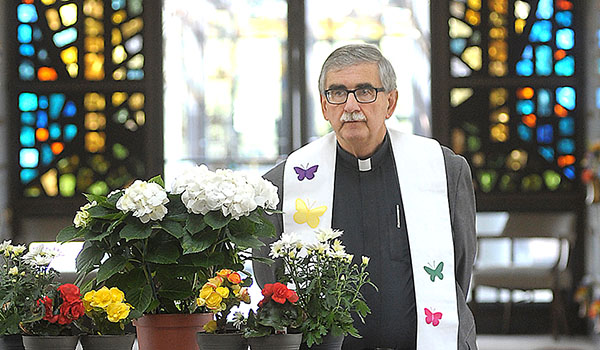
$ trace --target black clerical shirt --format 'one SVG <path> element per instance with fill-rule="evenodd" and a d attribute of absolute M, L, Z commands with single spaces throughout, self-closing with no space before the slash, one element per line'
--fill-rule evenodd
<path fill-rule="evenodd" d="M 363 294 L 372 313 L 367 316 L 365 325 L 356 316 L 354 324 L 363 338 L 357 339 L 350 336 L 346 337 L 343 348 L 352 350 L 376 348 L 407 349 L 416 349 L 416 318 L 414 286 L 409 245 L 395 163 L 389 135 L 386 135 L 384 142 L 370 158 L 370 171 L 360 171 L 357 158 L 344 150 L 338 144 L 335 174 L 335 185 L 333 205 L 333 228 L 344 230 L 342 239 L 348 253 L 355 255 L 355 261 L 360 261 L 361 255 L 370 257 L 368 270 L 372 281 L 379 289 L 379 293 L 369 286 L 364 288 Z"/>

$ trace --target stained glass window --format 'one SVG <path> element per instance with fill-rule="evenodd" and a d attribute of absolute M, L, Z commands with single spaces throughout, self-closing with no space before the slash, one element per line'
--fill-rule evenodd
<path fill-rule="evenodd" d="M 467 158 L 471 165 L 477 190 L 487 194 L 559 193 L 574 192 L 577 187 L 579 145 L 575 133 L 578 123 L 578 91 L 574 76 L 576 72 L 576 34 L 574 28 L 574 2 L 567 0 L 494 0 L 486 1 L 456 0 L 450 2 L 449 34 L 450 72 L 453 87 L 450 91 L 450 128 L 452 148 Z"/>
<path fill-rule="evenodd" d="M 147 119 L 160 119 L 161 113 L 148 113 L 145 54 L 145 6 L 155 6 L 140 0 L 84 0 L 80 1 L 60 0 L 23 0 L 15 2 L 13 15 L 16 22 L 14 34 L 15 70 L 13 81 L 15 87 L 13 123 L 18 125 L 18 166 L 14 175 L 18 184 L 17 197 L 23 199 L 74 198 L 81 193 L 107 194 L 111 190 L 122 187 L 135 178 L 148 177 Z"/>

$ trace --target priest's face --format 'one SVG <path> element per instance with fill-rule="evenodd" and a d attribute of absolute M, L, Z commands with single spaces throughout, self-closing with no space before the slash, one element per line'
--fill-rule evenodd
<path fill-rule="evenodd" d="M 391 116 L 395 108 L 397 100 L 397 89 L 390 92 L 377 92 L 375 101 L 368 103 L 361 103 L 357 101 L 355 94 L 349 93 L 346 102 L 341 104 L 333 104 L 328 101 L 325 95 L 321 94 L 321 104 L 324 117 L 331 125 L 336 135 L 337 140 L 343 149 L 359 158 L 369 157 L 383 141 L 386 133 L 385 120 Z M 379 70 L 376 63 L 362 63 L 343 68 L 339 70 L 330 70 L 325 77 L 325 89 L 353 90 L 361 88 L 381 88 L 382 84 L 379 75 Z M 356 94 L 361 94 L 357 90 Z"/>

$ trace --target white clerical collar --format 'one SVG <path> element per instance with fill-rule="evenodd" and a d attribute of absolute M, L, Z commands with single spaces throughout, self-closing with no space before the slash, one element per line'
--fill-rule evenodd
<path fill-rule="evenodd" d="M 364 159 L 366 160 L 357 159 L 358 161 L 358 165 L 359 171 L 363 172 L 370 171 L 371 169 L 371 158 Z"/>

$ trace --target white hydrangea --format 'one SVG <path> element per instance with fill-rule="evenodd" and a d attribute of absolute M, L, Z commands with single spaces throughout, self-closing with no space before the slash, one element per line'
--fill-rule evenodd
<path fill-rule="evenodd" d="M 224 216 L 230 216 L 235 219 L 248 215 L 258 207 L 274 209 L 279 201 L 276 188 L 271 184 L 255 177 L 249 177 L 240 172 L 235 172 L 229 169 L 219 169 L 214 172 L 210 171 L 204 164 L 187 170 L 175 179 L 172 188 L 173 194 L 181 194 L 181 199 L 189 212 L 204 215 L 211 211 L 221 211 Z"/>
<path fill-rule="evenodd" d="M 116 207 L 123 212 L 133 212 L 133 216 L 138 217 L 142 223 L 146 223 L 151 220 L 162 220 L 168 211 L 165 206 L 169 201 L 166 190 L 158 184 L 139 180 L 136 180 L 133 184 L 126 189 L 124 193 L 117 202 Z"/>
<path fill-rule="evenodd" d="M 26 253 L 23 257 L 23 261 L 32 265 L 41 266 L 46 266 L 50 264 L 54 258 L 58 255 L 57 251 L 51 248 L 46 247 L 43 245 L 36 245 Z"/>
<path fill-rule="evenodd" d="M 93 202 L 85 204 L 84 206 L 80 207 L 80 209 L 76 214 L 73 221 L 75 228 L 85 228 L 90 221 L 91 219 L 88 210 L 89 209 L 97 204 L 94 200 Z"/>

